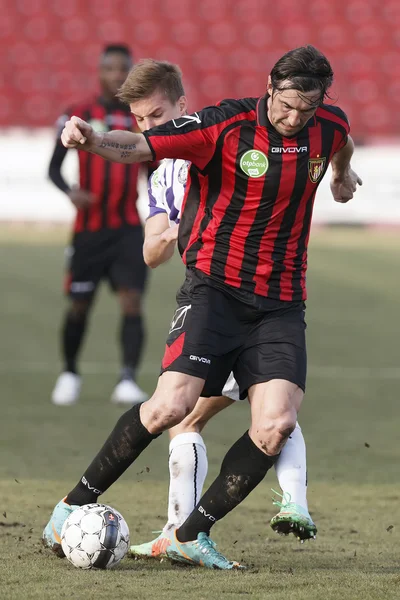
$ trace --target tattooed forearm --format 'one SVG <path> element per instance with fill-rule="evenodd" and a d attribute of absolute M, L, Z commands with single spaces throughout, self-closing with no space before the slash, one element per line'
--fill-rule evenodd
<path fill-rule="evenodd" d="M 115 130 L 107 133 L 96 134 L 96 140 L 90 147 L 89 151 L 99 155 L 107 160 L 128 164 L 151 159 L 151 152 L 143 136 L 132 132 Z"/>
<path fill-rule="evenodd" d="M 102 148 L 119 151 L 118 153 L 121 159 L 128 158 L 130 157 L 132 153 L 136 148 L 136 144 L 122 144 L 115 142 L 103 140 L 100 146 Z"/>
<path fill-rule="evenodd" d="M 100 147 L 110 149 L 117 149 L 123 151 L 128 151 L 135 150 L 136 148 L 136 144 L 121 144 L 117 142 L 108 141 L 103 139 L 103 140 L 100 145 Z"/>

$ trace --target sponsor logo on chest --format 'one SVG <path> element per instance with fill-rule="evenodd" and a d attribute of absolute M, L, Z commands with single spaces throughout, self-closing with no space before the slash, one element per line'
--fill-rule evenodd
<path fill-rule="evenodd" d="M 267 156 L 264 153 L 254 149 L 246 151 L 241 157 L 240 162 L 240 167 L 245 174 L 252 178 L 258 178 L 263 176 L 267 172 L 269 164 Z"/>

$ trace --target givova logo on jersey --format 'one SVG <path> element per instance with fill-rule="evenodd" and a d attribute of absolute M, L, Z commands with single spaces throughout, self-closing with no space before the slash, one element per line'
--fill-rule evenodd
<path fill-rule="evenodd" d="M 240 162 L 240 167 L 245 174 L 252 178 L 258 178 L 263 176 L 267 171 L 269 166 L 269 162 L 267 157 L 264 153 L 254 149 L 246 151 L 241 157 Z"/>

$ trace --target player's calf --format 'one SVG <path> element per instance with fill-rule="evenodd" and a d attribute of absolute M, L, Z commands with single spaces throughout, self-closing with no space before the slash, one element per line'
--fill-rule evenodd
<path fill-rule="evenodd" d="M 159 433 L 174 426 L 182 421 L 193 409 L 203 388 L 204 380 L 186 374 L 174 372 L 166 372 L 159 378 L 157 388 L 151 399 L 141 405 L 141 421 L 148 431 L 153 434 Z"/>

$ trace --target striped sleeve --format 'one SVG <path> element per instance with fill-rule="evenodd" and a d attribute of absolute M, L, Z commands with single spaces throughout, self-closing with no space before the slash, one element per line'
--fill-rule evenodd
<path fill-rule="evenodd" d="M 344 111 L 337 106 L 329 105 L 324 105 L 317 110 L 317 116 L 325 120 L 330 121 L 332 125 L 337 131 L 337 143 L 333 149 L 333 153 L 340 151 L 347 143 L 350 130 L 350 126 L 348 118 Z"/>
<path fill-rule="evenodd" d="M 188 160 L 203 171 L 214 155 L 218 139 L 228 126 L 247 117 L 249 108 L 239 101 L 231 100 L 225 100 L 218 105 L 207 107 L 200 111 L 189 115 L 185 115 L 178 119 L 172 120 L 160 126 L 151 129 L 143 133 L 153 154 L 153 159 L 171 158 Z"/>

